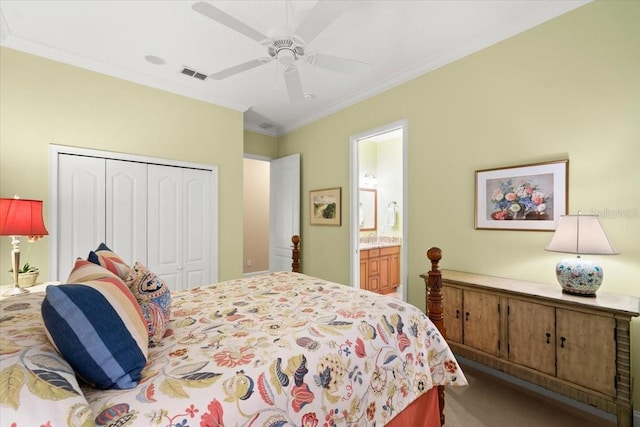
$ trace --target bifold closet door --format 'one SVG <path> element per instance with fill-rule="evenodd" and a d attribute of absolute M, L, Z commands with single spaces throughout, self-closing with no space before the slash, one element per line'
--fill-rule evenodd
<path fill-rule="evenodd" d="M 139 261 L 165 280 L 172 290 L 210 284 L 215 276 L 214 271 L 214 175 L 211 170 L 155 164 L 85 155 L 58 153 L 58 160 L 56 254 L 57 280 L 66 281 L 77 257 L 85 258 L 103 241 L 129 264 Z"/>
<path fill-rule="evenodd" d="M 210 284 L 212 273 L 212 193 L 211 172 L 194 169 L 148 165 L 148 192 L 148 267 L 165 281 L 172 290 Z"/>
<path fill-rule="evenodd" d="M 58 232 L 57 247 L 57 279 L 65 282 L 77 258 L 87 258 L 89 251 L 94 250 L 99 243 L 105 241 L 105 159 L 99 158 L 60 154 L 58 158 L 58 204 L 57 227 Z"/>
<path fill-rule="evenodd" d="M 148 165 L 148 243 L 147 252 L 149 269 L 162 278 L 168 285 L 171 290 L 183 289 L 182 270 L 183 211 L 182 200 L 182 169 L 178 168 L 155 165 Z"/>
<path fill-rule="evenodd" d="M 212 175 L 210 171 L 184 168 L 183 173 L 183 204 L 184 208 L 183 249 L 183 257 L 185 287 L 190 287 L 206 285 L 213 283 L 212 275 L 213 267 L 212 249 L 213 241 L 212 217 L 213 213 L 212 181 Z"/>
<path fill-rule="evenodd" d="M 106 238 L 105 243 L 128 263 L 132 266 L 137 260 L 147 266 L 147 164 L 136 162 L 108 159 L 106 163 Z"/>

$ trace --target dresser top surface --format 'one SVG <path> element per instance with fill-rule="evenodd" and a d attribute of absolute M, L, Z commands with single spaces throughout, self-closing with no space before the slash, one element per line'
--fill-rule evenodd
<path fill-rule="evenodd" d="M 442 270 L 442 279 L 453 283 L 464 284 L 507 292 L 516 295 L 521 295 L 533 297 L 539 297 L 572 305 L 577 305 L 610 311 L 626 313 L 631 316 L 640 316 L 640 298 L 626 295 L 601 292 L 597 292 L 595 297 L 580 296 L 563 293 L 559 285 L 555 286 L 548 284 L 522 280 L 450 270 Z"/>

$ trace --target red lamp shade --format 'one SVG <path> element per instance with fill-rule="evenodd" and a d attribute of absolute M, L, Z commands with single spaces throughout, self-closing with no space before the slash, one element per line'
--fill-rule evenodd
<path fill-rule="evenodd" d="M 42 209 L 43 202 L 38 200 L 33 200 L 9 198 L 0 198 L 0 235 L 5 236 L 43 236 L 49 234 L 44 224 Z"/>

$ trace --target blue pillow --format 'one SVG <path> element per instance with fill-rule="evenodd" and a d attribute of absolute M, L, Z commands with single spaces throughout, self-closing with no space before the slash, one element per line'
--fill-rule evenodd
<path fill-rule="evenodd" d="M 132 293 L 120 279 L 108 272 L 103 278 L 79 284 L 68 284 L 47 287 L 41 310 L 47 336 L 54 346 L 73 368 L 77 375 L 92 386 L 99 389 L 124 389 L 135 388 L 141 377 L 141 372 L 147 362 L 148 339 L 145 319 L 139 306 Z"/>

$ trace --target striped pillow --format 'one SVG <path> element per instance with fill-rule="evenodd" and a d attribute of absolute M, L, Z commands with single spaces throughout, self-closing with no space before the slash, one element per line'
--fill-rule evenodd
<path fill-rule="evenodd" d="M 103 267 L 110 271 L 122 279 L 127 275 L 131 268 L 127 263 L 122 260 L 122 258 L 112 251 L 105 243 L 101 243 L 95 251 L 90 251 L 87 260 Z"/>
<path fill-rule="evenodd" d="M 121 279 L 101 267 L 79 258 L 70 276 L 70 284 L 46 287 L 46 295 L 41 308 L 46 333 L 50 341 L 59 353 L 67 360 L 79 377 L 94 387 L 100 389 L 126 389 L 135 387 L 141 377 L 141 372 L 147 362 L 148 342 L 145 318 L 134 296 Z"/>

